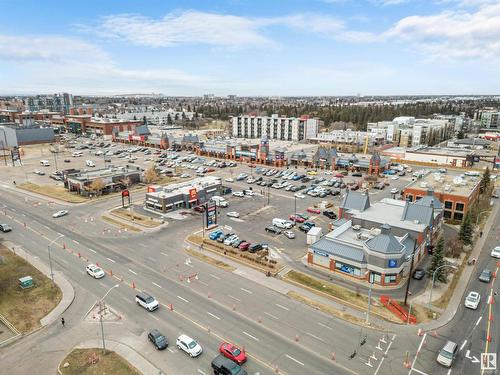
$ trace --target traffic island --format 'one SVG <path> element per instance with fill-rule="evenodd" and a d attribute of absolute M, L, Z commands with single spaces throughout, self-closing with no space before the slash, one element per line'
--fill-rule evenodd
<path fill-rule="evenodd" d="M 136 232 L 141 232 L 142 230 L 134 226 L 124 223 L 120 220 L 115 219 L 111 217 L 103 215 L 102 217 L 101 215 L 101 219 L 111 224 L 120 228 L 120 230 L 127 231 Z"/>
<path fill-rule="evenodd" d="M 58 370 L 59 374 L 66 375 L 100 375 L 104 374 L 123 375 L 140 375 L 141 373 L 121 356 L 112 351 L 107 351 L 103 352 L 102 349 L 92 348 L 87 349 L 75 349 L 60 363 Z"/>
<path fill-rule="evenodd" d="M 70 203 L 79 203 L 88 202 L 90 199 L 79 195 L 75 193 L 71 193 L 62 186 L 48 185 L 40 185 L 32 183 L 25 183 L 21 184 L 18 184 L 17 187 L 24 190 L 45 196 L 51 198 L 56 199 Z"/>
<path fill-rule="evenodd" d="M 136 224 L 148 228 L 155 228 L 161 225 L 162 223 L 147 216 L 137 213 L 125 208 L 120 207 L 110 211 L 111 215 L 130 222 L 135 225 Z"/>
<path fill-rule="evenodd" d="M 60 289 L 57 285 L 53 284 L 51 280 L 25 260 L 11 251 L 3 245 L 0 245 L 0 287 L 2 299 L 0 297 L 0 314 L 21 334 L 27 333 L 41 327 L 40 320 L 50 312 L 58 305 L 62 298 L 62 293 Z M 30 275 L 32 282 L 21 284 L 19 279 Z"/>

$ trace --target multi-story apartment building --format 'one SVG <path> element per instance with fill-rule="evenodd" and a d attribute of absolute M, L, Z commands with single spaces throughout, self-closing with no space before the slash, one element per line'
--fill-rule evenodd
<path fill-rule="evenodd" d="M 493 129 L 500 129 L 500 111 L 498 110 L 490 110 L 488 111 L 482 111 L 480 114 L 480 123 L 482 128 Z"/>
<path fill-rule="evenodd" d="M 66 93 L 59 93 L 61 94 L 45 95 L 40 95 L 27 97 L 23 99 L 24 104 L 26 110 L 31 112 L 36 111 L 45 110 L 59 112 L 66 114 L 68 114 L 70 110 L 73 106 L 73 95 Z"/>
<path fill-rule="evenodd" d="M 233 136 L 239 138 L 261 138 L 265 136 L 270 139 L 298 142 L 317 137 L 320 120 L 316 118 L 310 118 L 307 116 L 301 116 L 300 118 L 290 117 L 280 117 L 276 114 L 270 116 L 255 116 L 247 115 L 234 117 L 231 119 L 232 131 Z"/>

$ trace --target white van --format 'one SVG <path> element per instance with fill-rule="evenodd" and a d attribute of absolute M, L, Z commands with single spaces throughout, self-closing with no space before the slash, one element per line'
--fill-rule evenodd
<path fill-rule="evenodd" d="M 288 221 L 283 219 L 278 218 L 274 218 L 272 221 L 272 225 L 282 229 L 291 229 L 293 225 Z"/>
<path fill-rule="evenodd" d="M 229 203 L 222 197 L 218 196 L 214 196 L 210 199 L 216 203 L 216 206 L 223 207 L 228 207 L 229 205 Z"/>
<path fill-rule="evenodd" d="M 75 157 L 82 157 L 83 155 L 84 154 L 80 151 L 76 151 L 72 153 L 72 156 Z"/>
<path fill-rule="evenodd" d="M 91 160 L 86 160 L 86 166 L 91 167 L 95 167 L 95 163 Z"/>
<path fill-rule="evenodd" d="M 40 160 L 40 164 L 43 166 L 47 167 L 51 165 L 50 164 L 48 160 Z"/>

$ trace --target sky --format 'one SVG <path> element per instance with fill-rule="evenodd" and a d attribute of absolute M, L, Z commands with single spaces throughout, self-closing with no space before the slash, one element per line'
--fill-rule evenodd
<path fill-rule="evenodd" d="M 78 95 L 153 93 L 176 96 L 191 96 L 203 94 L 253 96 L 386 95 L 433 95 L 500 94 L 500 0 L 213 0 L 104 0 L 67 1 L 37 0 L 12 1 L 0 0 L 3 17 L 0 26 L 0 95 L 68 92 Z"/>

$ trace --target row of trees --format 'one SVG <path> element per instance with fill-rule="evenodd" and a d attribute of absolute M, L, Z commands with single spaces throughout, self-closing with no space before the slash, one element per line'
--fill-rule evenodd
<path fill-rule="evenodd" d="M 92 182 L 88 187 L 89 191 L 94 193 L 97 195 L 101 195 L 103 191 L 106 187 L 104 180 L 99 178 L 92 181 Z M 154 167 L 149 167 L 151 168 L 146 169 L 144 173 L 144 182 L 148 184 L 155 182 L 158 178 L 158 174 Z M 123 186 L 128 187 L 132 184 L 129 178 L 126 178 L 119 181 Z"/>

